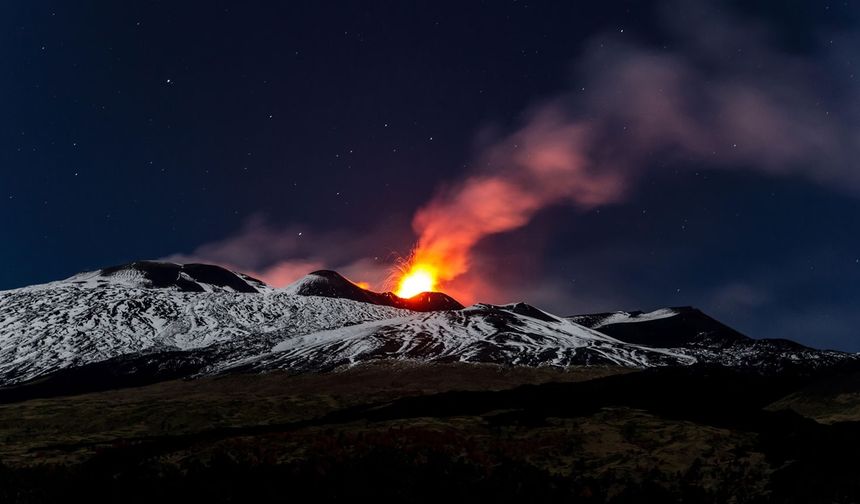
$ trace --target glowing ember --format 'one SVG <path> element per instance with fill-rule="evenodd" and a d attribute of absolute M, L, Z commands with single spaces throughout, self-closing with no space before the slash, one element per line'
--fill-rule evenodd
<path fill-rule="evenodd" d="M 410 298 L 420 293 L 434 291 L 436 286 L 436 279 L 437 275 L 435 269 L 419 264 L 415 264 L 404 274 L 399 283 L 398 288 L 395 294 L 402 298 Z"/>

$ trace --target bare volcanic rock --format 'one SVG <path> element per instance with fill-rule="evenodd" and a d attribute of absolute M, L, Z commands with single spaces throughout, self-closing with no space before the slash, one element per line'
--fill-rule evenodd
<path fill-rule="evenodd" d="M 288 293 L 299 295 L 339 298 L 417 311 L 434 311 L 457 310 L 465 307 L 450 296 L 440 292 L 423 292 L 411 298 L 401 298 L 391 292 L 379 293 L 365 289 L 350 281 L 335 271 L 327 270 L 319 270 L 311 273 L 296 282 L 285 288 Z"/>

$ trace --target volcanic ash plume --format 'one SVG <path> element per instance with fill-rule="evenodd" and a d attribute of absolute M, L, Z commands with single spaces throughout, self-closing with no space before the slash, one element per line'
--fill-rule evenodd
<path fill-rule="evenodd" d="M 443 192 L 417 212 L 412 225 L 420 237 L 411 263 L 432 268 L 440 282 L 450 281 L 468 270 L 471 250 L 484 236 L 512 230 L 527 224 L 539 210 L 551 204 L 568 201 L 586 208 L 607 203 L 620 197 L 624 182 L 618 173 L 594 170 L 584 155 L 588 132 L 580 125 L 567 123 L 551 106 L 536 113 L 527 126 L 490 149 L 483 160 L 484 171 L 470 176 L 460 184 Z"/>
<path fill-rule="evenodd" d="M 418 268 L 431 274 L 447 291 L 448 282 L 468 272 L 474 248 L 483 237 L 524 227 L 543 207 L 566 202 L 585 209 L 619 201 L 645 172 L 654 169 L 751 169 L 773 175 L 797 175 L 844 190 L 860 190 L 860 174 L 847 160 L 857 159 L 860 118 L 855 110 L 838 105 L 858 102 L 856 88 L 841 88 L 826 79 L 834 70 L 826 62 L 839 59 L 822 57 L 802 58 L 773 47 L 773 37 L 760 26 L 745 25 L 742 19 L 729 18 L 706 4 L 677 3 L 665 10 L 667 30 L 677 39 L 676 50 L 636 46 L 617 34 L 594 38 L 583 52 L 574 89 L 534 109 L 516 132 L 494 143 L 477 158 L 477 168 L 463 180 L 446 188 L 414 215 L 413 228 L 419 237 L 405 279 Z M 705 30 L 690 30 L 691 21 Z M 745 52 L 734 49 L 742 40 Z"/>
<path fill-rule="evenodd" d="M 704 2 L 674 2 L 661 6 L 667 43 L 656 46 L 639 43 L 632 34 L 615 32 L 592 37 L 578 53 L 571 88 L 529 110 L 511 133 L 497 138 L 476 155 L 473 169 L 446 187 L 415 213 L 412 224 L 418 240 L 409 261 L 397 273 L 397 295 L 408 297 L 426 290 L 444 290 L 464 302 L 476 301 L 475 293 L 501 300 L 509 296 L 495 277 L 468 275 L 477 245 L 486 237 L 522 228 L 549 205 L 570 204 L 585 209 L 622 201 L 644 176 L 660 170 L 752 169 L 767 175 L 800 176 L 839 190 L 860 193 L 860 171 L 855 168 L 860 149 L 860 100 L 851 63 L 860 33 L 821 33 L 826 43 L 803 53 L 784 50 L 768 27 L 744 16 L 732 17 L 725 7 Z M 278 286 L 312 268 L 335 268 L 351 277 L 383 287 L 390 272 L 388 262 L 379 259 L 381 244 L 392 242 L 386 231 L 357 234 L 348 229 L 312 236 L 294 228 L 283 232 L 252 223 L 236 237 L 200 248 L 192 256 L 260 274 Z"/>

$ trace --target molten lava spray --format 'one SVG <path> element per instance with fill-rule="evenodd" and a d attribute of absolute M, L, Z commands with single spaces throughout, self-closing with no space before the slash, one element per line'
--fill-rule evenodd
<path fill-rule="evenodd" d="M 413 263 L 403 275 L 399 282 L 396 295 L 403 298 L 410 298 L 423 292 L 431 292 L 436 290 L 438 274 L 436 270 L 429 266 L 422 263 Z"/>

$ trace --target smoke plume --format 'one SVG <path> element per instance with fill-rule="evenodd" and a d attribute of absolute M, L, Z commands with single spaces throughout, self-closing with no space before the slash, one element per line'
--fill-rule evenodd
<path fill-rule="evenodd" d="M 381 230 L 360 234 L 343 231 L 320 232 L 296 225 L 284 227 L 274 225 L 261 216 L 257 215 L 250 218 L 239 232 L 229 237 L 202 245 L 188 254 L 174 254 L 163 259 L 180 263 L 195 262 L 215 263 L 227 268 L 249 274 L 275 287 L 283 287 L 315 270 L 324 269 L 334 269 L 354 281 L 367 283 L 376 288 L 384 287 L 391 272 L 388 257 L 379 255 L 379 250 L 383 249 L 390 238 Z"/>
<path fill-rule="evenodd" d="M 514 130 L 489 142 L 476 153 L 473 171 L 445 186 L 415 213 L 412 226 L 417 238 L 412 261 L 436 265 L 442 288 L 470 303 L 476 293 L 492 291 L 493 278 L 469 278 L 477 244 L 487 237 L 524 227 L 550 205 L 572 205 L 584 209 L 623 202 L 644 174 L 657 170 L 753 170 L 777 176 L 797 176 L 844 191 L 860 190 L 860 171 L 853 167 L 860 151 L 860 99 L 851 65 L 852 52 L 835 49 L 857 47 L 858 37 L 852 33 L 827 33 L 817 48 L 795 53 L 782 48 L 775 32 L 748 16 L 733 16 L 705 2 L 678 2 L 665 3 L 662 18 L 665 44 L 644 44 L 621 30 L 592 37 L 580 51 L 569 91 L 539 102 L 524 113 Z M 173 258 L 207 260 L 253 272 L 275 285 L 283 285 L 318 267 L 336 268 L 377 288 L 384 287 L 390 264 L 379 255 L 379 234 L 342 231 L 302 237 L 298 228 L 275 229 L 253 219 L 239 235 L 198 249 L 189 256 Z"/>
<path fill-rule="evenodd" d="M 794 175 L 847 190 L 860 190 L 860 171 L 853 167 L 860 143 L 856 105 L 858 96 L 854 88 L 842 87 L 832 77 L 847 69 L 839 67 L 839 55 L 815 59 L 779 51 L 769 30 L 702 5 L 678 2 L 665 10 L 664 23 L 676 49 L 639 46 L 622 34 L 605 34 L 592 40 L 583 52 L 573 90 L 531 108 L 516 131 L 495 141 L 478 156 L 477 170 L 442 190 L 415 214 L 412 226 L 419 238 L 414 253 L 415 262 L 445 265 L 439 268 L 440 281 L 452 281 L 469 271 L 475 246 L 485 237 L 526 226 L 538 212 L 551 205 L 572 204 L 584 209 L 621 201 L 645 171 L 662 169 L 750 169 L 777 175 Z M 468 290 L 466 279 L 460 279 L 458 290 Z"/>

